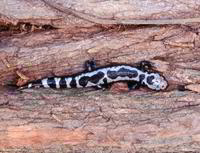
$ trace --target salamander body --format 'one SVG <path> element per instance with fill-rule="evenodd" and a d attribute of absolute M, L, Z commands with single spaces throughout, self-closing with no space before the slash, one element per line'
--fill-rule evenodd
<path fill-rule="evenodd" d="M 132 66 L 124 64 L 111 66 L 108 66 L 100 68 L 96 68 L 95 63 L 94 61 L 86 61 L 85 65 L 86 69 L 84 72 L 80 73 L 70 76 L 55 77 L 47 78 L 42 79 L 31 82 L 21 88 L 43 87 L 46 88 L 81 88 L 88 87 L 103 88 L 107 88 L 109 84 L 111 84 L 117 82 L 127 82 L 130 89 L 135 88 L 139 88 L 142 84 L 142 86 L 146 86 L 150 89 L 160 91 L 158 90 L 163 90 L 167 88 L 168 84 L 165 78 L 158 73 L 154 72 L 150 72 L 148 71 L 149 67 L 151 67 L 150 63 L 147 61 L 142 61 L 139 66 Z"/>

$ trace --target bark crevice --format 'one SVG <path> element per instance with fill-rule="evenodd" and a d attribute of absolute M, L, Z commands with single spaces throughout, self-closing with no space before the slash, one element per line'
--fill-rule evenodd
<path fill-rule="evenodd" d="M 200 44 L 199 27 L 199 21 L 200 15 L 197 9 L 200 5 L 200 1 L 170 0 L 157 2 L 150 0 L 147 4 L 138 0 L 129 2 L 123 1 L 65 1 L 53 0 L 21 1 L 13 0 L 11 4 L 6 1 L 0 1 L 0 113 L 0 151 L 5 152 L 36 152 L 41 151 L 60 152 L 170 152 L 199 151 L 200 137 L 199 133 L 200 121 L 199 107 L 200 101 L 200 55 L 199 48 Z M 129 92 L 125 83 L 115 83 L 110 90 L 105 91 L 89 89 L 54 90 L 50 89 L 32 89 L 19 91 L 9 85 L 21 85 L 29 81 L 54 76 L 70 75 L 84 70 L 83 63 L 89 59 L 97 60 L 97 66 L 102 66 L 113 63 L 124 63 L 133 64 L 143 60 L 148 60 L 154 63 L 155 69 L 164 75 L 169 83 L 169 88 L 163 92 L 155 92 L 144 88 Z"/>

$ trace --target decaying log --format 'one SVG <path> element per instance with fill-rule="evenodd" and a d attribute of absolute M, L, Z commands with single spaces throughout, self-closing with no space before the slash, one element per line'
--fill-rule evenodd
<path fill-rule="evenodd" d="M 40 0 L 34 1 L 9 0 L 0 2 L 0 113 L 0 152 L 119 152 L 171 152 L 200 151 L 200 114 L 199 110 L 200 98 L 200 54 L 199 49 L 200 43 L 199 28 L 200 15 L 198 9 L 200 5 L 200 0 L 187 1 L 183 0 L 151 1 L 78 1 Z M 124 83 L 115 84 L 109 91 L 96 91 L 92 89 L 55 90 L 49 89 L 32 89 L 19 91 L 7 85 L 20 85 L 32 80 L 40 79 L 44 77 L 68 75 L 84 70 L 83 63 L 89 59 L 96 59 L 98 67 L 112 63 L 134 63 L 144 60 L 150 60 L 155 64 L 156 70 L 162 73 L 169 82 L 169 88 L 163 92 L 157 92 L 144 89 L 128 92 Z"/>
<path fill-rule="evenodd" d="M 199 123 L 200 125 L 199 111 L 200 95 L 186 91 L 187 92 L 174 91 L 161 93 L 138 91 L 127 93 L 116 93 L 109 91 L 90 91 L 86 92 L 81 90 L 69 90 L 55 91 L 38 89 L 40 90 L 31 90 L 21 93 L 5 92 L 1 91 L 1 97 L 6 103 L 1 105 L 1 109 L 0 113 L 1 117 L 0 127 L 1 131 L 0 144 L 1 148 L 21 148 L 26 147 L 32 150 L 39 148 L 41 149 L 62 148 L 68 150 L 77 150 L 81 152 L 85 151 L 104 150 L 140 152 L 151 151 L 163 152 L 168 151 L 195 151 L 199 150 Z"/>
<path fill-rule="evenodd" d="M 6 38 L 2 39 L 1 43 L 0 54 L 2 59 L 1 66 L 1 73 L 0 84 L 8 84 L 17 79 L 17 71 L 19 71 L 27 76 L 31 80 L 38 79 L 46 76 L 63 75 L 67 75 L 83 70 L 83 64 L 85 60 L 94 58 L 97 62 L 98 65 L 104 65 L 117 62 L 120 63 L 134 63 L 145 59 L 152 60 L 159 71 L 162 71 L 171 84 L 194 84 L 200 82 L 199 71 L 200 59 L 200 53 L 198 50 L 199 42 L 199 36 L 197 32 L 187 27 L 175 26 L 165 26 L 161 27 L 145 27 L 121 30 L 100 31 L 96 34 L 91 35 L 84 32 L 74 33 L 68 33 L 68 31 L 62 30 L 57 30 L 27 35 L 18 37 Z"/>

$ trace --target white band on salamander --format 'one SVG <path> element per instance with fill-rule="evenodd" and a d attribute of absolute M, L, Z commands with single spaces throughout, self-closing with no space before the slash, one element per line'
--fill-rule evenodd
<path fill-rule="evenodd" d="M 48 79 L 46 78 L 47 79 L 42 79 L 42 85 L 46 88 L 50 88 L 47 82 Z"/>
<path fill-rule="evenodd" d="M 31 88 L 32 87 L 32 83 L 30 83 L 29 85 L 28 83 L 28 88 Z"/>
<path fill-rule="evenodd" d="M 60 82 L 61 78 L 53 78 L 55 79 L 56 87 L 56 88 L 60 88 Z"/>

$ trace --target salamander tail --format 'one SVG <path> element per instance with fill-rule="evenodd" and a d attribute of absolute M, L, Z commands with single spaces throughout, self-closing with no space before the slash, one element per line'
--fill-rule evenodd
<path fill-rule="evenodd" d="M 42 87 L 42 85 L 41 80 L 35 80 L 37 81 L 33 81 L 26 84 L 18 88 L 18 90 L 22 90 L 32 88 L 37 88 Z"/>

